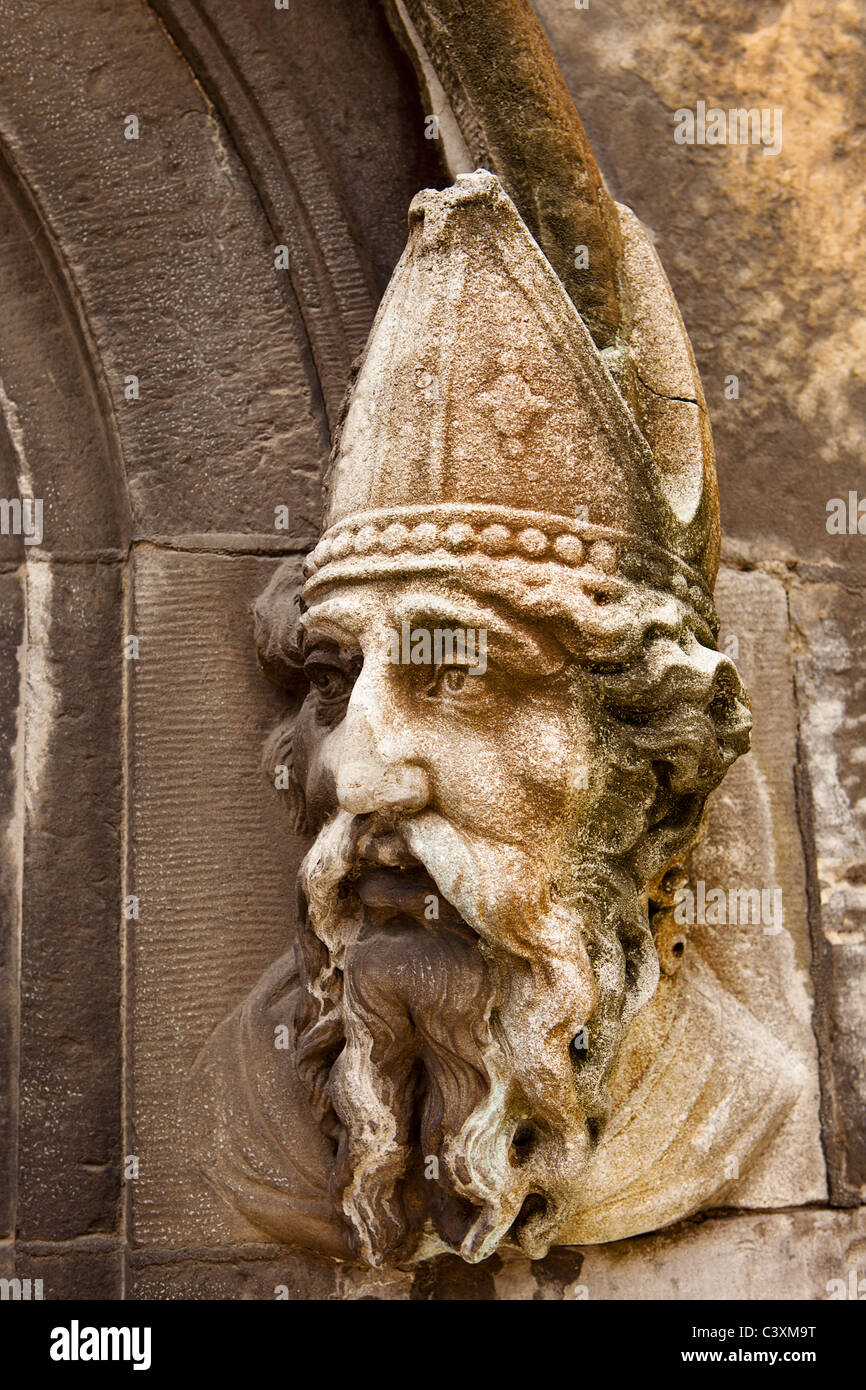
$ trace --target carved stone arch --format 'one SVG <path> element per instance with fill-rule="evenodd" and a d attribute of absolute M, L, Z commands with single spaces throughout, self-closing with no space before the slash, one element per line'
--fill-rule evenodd
<path fill-rule="evenodd" d="M 327 24 L 314 4 L 295 5 L 291 11 L 245 2 L 226 7 L 215 0 L 150 0 L 217 109 L 253 183 L 277 243 L 286 244 L 290 254 L 289 274 L 280 280 L 293 311 L 302 315 L 329 422 L 334 427 L 353 359 L 362 351 L 374 314 L 405 241 L 406 207 L 419 187 L 442 185 L 446 176 L 436 143 L 423 138 L 424 116 L 412 69 L 393 39 L 378 0 L 338 0 L 328 5 Z"/>
<path fill-rule="evenodd" d="M 3 1231 L 17 1234 L 25 1262 L 29 1243 L 47 1237 L 59 1250 L 86 1230 L 111 1231 L 116 1223 L 120 1189 L 120 952 L 119 905 L 122 802 L 122 665 L 123 565 L 132 529 L 120 443 L 102 365 L 73 276 L 34 189 L 13 165 L 4 130 L 0 167 L 0 486 L 4 500 L 37 507 L 25 534 L 0 536 L 0 641 L 2 746 L 5 754 L 0 790 L 4 890 L 0 902 L 3 971 L 2 1052 L 12 1103 L 0 1142 L 4 1159 L 0 1182 Z M 20 1001 L 7 987 L 21 978 Z M 51 1096 L 44 1093 L 44 1076 L 53 1077 Z M 97 1282 L 108 1271 L 93 1267 Z"/>
<path fill-rule="evenodd" d="M 152 11 L 136 3 L 107 8 L 88 1 L 77 7 L 11 5 L 13 28 L 42 59 L 30 82 L 21 71 L 17 45 L 0 48 L 3 77 L 0 126 L 5 141 L 69 270 L 109 393 L 129 488 L 133 536 L 272 531 L 272 517 L 263 513 L 262 484 L 280 474 L 297 480 L 299 523 L 316 515 L 317 471 L 327 451 L 327 436 L 302 320 L 285 312 L 268 227 L 257 197 L 209 102 Z M 139 377 L 139 399 L 124 396 L 129 376 Z M 128 115 L 138 118 L 137 139 L 129 138 Z"/>
<path fill-rule="evenodd" d="M 0 398 L 9 453 L 9 477 L 4 479 L 4 497 L 14 490 L 42 500 L 45 549 L 53 555 L 109 552 L 118 555 L 128 542 L 130 531 L 126 486 L 119 435 L 102 366 L 72 274 L 33 193 L 13 166 L 6 151 L 0 149 L 0 292 L 4 309 L 0 327 Z M 8 537 L 22 560 L 31 552 L 19 538 Z"/>

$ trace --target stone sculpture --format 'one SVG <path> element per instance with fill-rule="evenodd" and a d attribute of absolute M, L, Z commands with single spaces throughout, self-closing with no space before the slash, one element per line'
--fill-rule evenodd
<path fill-rule="evenodd" d="M 667 281 L 636 218 L 619 208 L 623 275 L 632 307 L 629 341 L 600 350 L 497 178 L 482 169 L 412 202 L 409 237 L 347 397 L 330 466 L 325 533 L 299 574 L 287 561 L 256 606 L 256 633 L 262 669 L 286 691 L 287 716 L 267 746 L 267 769 L 289 768 L 289 809 L 313 840 L 299 875 L 300 936 L 208 1043 L 192 1074 L 187 1103 L 199 1165 L 230 1204 L 273 1238 L 366 1264 L 409 1263 L 449 1249 L 474 1262 L 510 1242 L 537 1259 L 554 1243 L 604 1241 L 655 1228 L 716 1200 L 757 1155 L 794 1103 L 803 1080 L 759 1022 L 735 1002 L 671 923 L 678 859 L 696 835 L 706 798 L 749 744 L 749 703 L 733 663 L 719 651 L 712 593 L 720 548 L 714 458 L 694 361 Z M 685 382 L 682 407 L 647 431 L 658 365 Z"/>

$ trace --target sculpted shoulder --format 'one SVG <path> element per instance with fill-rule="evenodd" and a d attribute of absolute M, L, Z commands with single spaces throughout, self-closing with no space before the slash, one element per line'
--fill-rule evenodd
<path fill-rule="evenodd" d="M 329 1191 L 329 1178 L 333 1162 L 332 1147 L 311 1116 L 295 1067 L 293 1046 L 277 1046 L 286 1036 L 291 1040 L 299 986 L 293 951 L 272 965 L 240 1006 L 216 1028 L 201 1051 L 187 1081 L 182 1100 L 183 1120 L 195 1163 L 216 1191 L 251 1223 L 276 1240 L 340 1258 L 353 1256 Z"/>

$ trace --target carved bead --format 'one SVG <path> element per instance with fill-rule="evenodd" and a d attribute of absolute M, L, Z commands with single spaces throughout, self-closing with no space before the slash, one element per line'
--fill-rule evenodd
<path fill-rule="evenodd" d="M 527 528 L 520 532 L 517 538 L 517 548 L 528 556 L 537 557 L 543 554 L 547 547 L 547 539 L 543 532 L 536 528 Z"/>
<path fill-rule="evenodd" d="M 359 531 L 354 540 L 354 548 L 357 554 L 366 554 L 376 546 L 379 540 L 379 534 L 376 528 L 371 525 L 365 525 Z"/>
<path fill-rule="evenodd" d="M 387 527 L 382 534 L 380 543 L 383 550 L 387 553 L 394 553 L 405 548 L 409 535 L 408 530 L 403 524 L 396 522 Z"/>
<path fill-rule="evenodd" d="M 419 523 L 409 534 L 408 542 L 412 549 L 422 552 L 428 552 L 436 547 L 438 539 L 438 531 L 436 525 L 429 523 Z"/>
<path fill-rule="evenodd" d="M 475 531 L 468 523 L 458 523 L 451 524 L 446 530 L 443 539 L 448 548 L 457 551 L 462 551 L 468 549 L 475 544 Z"/>
<path fill-rule="evenodd" d="M 511 542 L 511 530 L 506 526 L 493 524 L 487 527 L 482 531 L 479 539 L 482 547 L 489 554 L 503 554 L 509 549 Z"/>
<path fill-rule="evenodd" d="M 583 563 L 585 550 L 583 541 L 577 536 L 570 534 L 564 534 L 557 537 L 554 543 L 554 552 L 559 559 L 568 564 L 576 566 Z"/>
<path fill-rule="evenodd" d="M 617 548 L 611 543 L 604 540 L 599 540 L 592 543 L 590 547 L 588 557 L 590 564 L 607 573 L 612 573 L 617 568 Z"/>

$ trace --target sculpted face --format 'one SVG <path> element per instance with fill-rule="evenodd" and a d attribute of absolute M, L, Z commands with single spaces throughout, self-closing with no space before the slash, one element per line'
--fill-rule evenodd
<path fill-rule="evenodd" d="M 565 647 L 508 606 L 471 595 L 452 582 L 391 579 L 338 589 L 310 608 L 301 619 L 299 651 L 309 688 L 294 728 L 293 768 L 304 795 L 309 829 L 320 831 L 300 875 L 309 910 L 305 956 L 308 997 L 299 1047 L 300 1069 L 317 1109 L 339 1144 L 335 1181 L 359 1251 L 371 1263 L 413 1252 L 430 1225 L 441 1240 L 473 1261 L 490 1253 L 509 1230 L 528 1252 L 544 1251 L 571 1201 L 606 1108 L 603 1084 L 614 1051 L 608 1016 L 590 1041 L 599 992 L 585 939 L 592 936 L 587 911 L 607 846 L 605 802 L 611 779 L 597 692 Z M 622 1010 L 627 964 L 613 932 L 604 951 L 614 962 L 617 1013 Z M 645 949 L 630 961 L 645 987 Z M 445 630 L 453 651 L 435 652 Z"/>
<path fill-rule="evenodd" d="M 537 854 L 549 867 L 551 879 L 571 837 L 589 820 L 602 778 L 588 775 L 598 759 L 592 694 L 567 652 L 548 636 L 501 606 L 494 608 L 451 585 L 380 581 L 338 591 L 309 610 L 303 618 L 304 671 L 311 685 L 296 727 L 293 767 L 304 789 L 310 822 L 318 826 L 338 808 L 355 815 L 399 816 L 427 811 L 437 813 L 457 829 L 499 845 Z M 436 633 L 469 634 L 461 654 L 459 639 L 435 661 Z M 484 671 L 473 657 L 473 641 L 486 647 Z M 431 635 L 429 660 L 417 635 L 422 631 Z M 399 642 L 408 623 L 411 643 Z"/>

